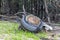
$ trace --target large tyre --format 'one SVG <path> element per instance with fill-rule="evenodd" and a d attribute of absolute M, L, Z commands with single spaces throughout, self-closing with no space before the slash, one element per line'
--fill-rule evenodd
<path fill-rule="evenodd" d="M 39 18 L 39 22 L 36 26 L 34 23 L 34 25 L 29 22 L 28 22 L 26 18 L 30 16 L 36 17 L 32 15 L 27 15 L 29 16 L 23 16 L 22 20 L 21 18 L 21 24 L 24 26 L 22 27 L 32 32 L 38 32 L 40 29 L 41 24 L 40 26 L 41 23 L 39 17 L 38 20 Z"/>

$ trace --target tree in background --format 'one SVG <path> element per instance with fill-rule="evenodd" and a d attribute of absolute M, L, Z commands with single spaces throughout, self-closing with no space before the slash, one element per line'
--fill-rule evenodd
<path fill-rule="evenodd" d="M 17 14 L 17 12 L 19 9 L 19 5 L 17 0 L 1 0 L 1 13 L 5 15 L 14 15 L 16 12 Z"/>
<path fill-rule="evenodd" d="M 8 0 L 1 0 L 1 13 L 4 14 L 9 14 L 10 8 L 9 9 L 9 4 Z"/>
<path fill-rule="evenodd" d="M 49 22 L 59 22 L 60 18 L 59 19 L 60 15 L 60 0 L 0 0 L 0 10 L 1 10 L 0 14 L 5 15 L 14 15 L 15 13 L 23 11 L 22 5 L 24 4 L 24 5 L 26 12 L 33 14 L 39 17 L 44 21 L 47 21 L 49 17 L 49 20 L 52 20 Z M 48 12 L 47 13 L 47 11 L 48 11 Z"/>

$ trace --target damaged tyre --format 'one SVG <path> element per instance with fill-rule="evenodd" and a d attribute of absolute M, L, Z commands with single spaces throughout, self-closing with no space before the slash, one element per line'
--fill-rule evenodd
<path fill-rule="evenodd" d="M 30 31 L 35 32 L 39 31 L 42 27 L 41 24 L 42 24 L 41 20 L 37 17 L 31 14 L 31 15 L 24 16 L 24 14 L 21 20 L 21 24 L 22 24 L 24 28 Z"/>

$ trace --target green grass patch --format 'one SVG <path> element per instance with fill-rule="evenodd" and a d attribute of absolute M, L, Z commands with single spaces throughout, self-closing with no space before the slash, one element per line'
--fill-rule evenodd
<path fill-rule="evenodd" d="M 46 33 L 42 32 L 40 32 L 36 34 L 32 33 L 28 31 L 18 30 L 18 28 L 19 24 L 15 22 L 4 21 L 0 21 L 0 40 L 2 39 L 5 40 L 40 40 L 41 37 L 46 37 L 47 36 Z"/>

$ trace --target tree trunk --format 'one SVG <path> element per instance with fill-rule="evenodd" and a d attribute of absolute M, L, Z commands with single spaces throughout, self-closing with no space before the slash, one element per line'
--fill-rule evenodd
<path fill-rule="evenodd" d="M 47 14 L 47 16 L 49 24 L 51 23 L 49 13 L 48 12 L 46 0 L 44 0 L 45 7 L 45 11 Z"/>

